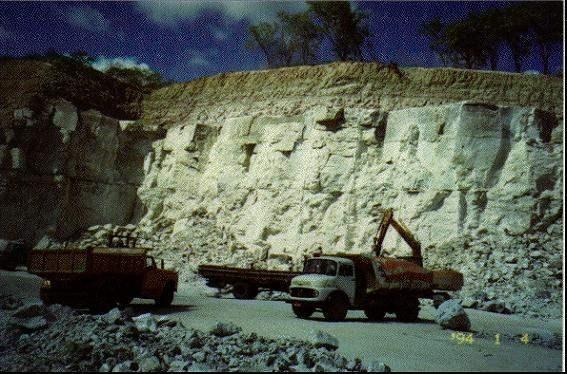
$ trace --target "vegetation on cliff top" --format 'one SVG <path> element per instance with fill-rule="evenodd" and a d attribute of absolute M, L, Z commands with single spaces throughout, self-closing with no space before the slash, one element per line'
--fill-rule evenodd
<path fill-rule="evenodd" d="M 147 68 L 135 67 L 125 67 L 118 64 L 111 64 L 108 68 L 101 71 L 93 68 L 94 58 L 84 51 L 79 50 L 67 55 L 59 53 L 52 49 L 43 54 L 35 54 L 29 55 L 19 58 L 7 56 L 0 57 L 0 61 L 19 60 L 32 60 L 49 62 L 64 71 L 70 73 L 77 73 L 95 79 L 100 78 L 101 74 L 119 80 L 132 86 L 141 92 L 147 94 L 155 90 L 163 87 L 174 82 L 166 80 L 160 73 Z"/>
<path fill-rule="evenodd" d="M 430 40 L 429 48 L 437 54 L 443 65 L 471 69 L 484 69 L 497 70 L 499 59 L 503 56 L 511 57 L 516 72 L 520 72 L 527 57 L 535 51 L 542 64 L 544 74 L 550 74 L 550 60 L 553 48 L 563 40 L 562 2 L 520 2 L 501 8 L 490 8 L 481 12 L 471 13 L 464 19 L 448 22 L 435 18 L 423 23 L 420 32 Z M 368 15 L 351 5 L 349 1 L 335 2 L 320 2 L 308 1 L 308 10 L 301 13 L 280 12 L 273 22 L 261 22 L 250 27 L 247 48 L 258 49 L 265 55 L 268 67 L 274 67 L 321 63 L 320 51 L 325 49 L 333 55 L 332 59 L 338 61 L 355 61 L 372 60 L 374 52 L 369 40 L 373 36 L 367 24 Z"/>

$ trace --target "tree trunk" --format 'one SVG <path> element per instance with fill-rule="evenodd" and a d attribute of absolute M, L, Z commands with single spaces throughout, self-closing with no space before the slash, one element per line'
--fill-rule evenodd
<path fill-rule="evenodd" d="M 522 68 L 522 66 L 521 59 L 519 55 L 515 53 L 512 53 L 514 62 L 515 70 L 515 72 L 520 73 Z"/>
<path fill-rule="evenodd" d="M 539 46 L 540 52 L 540 56 L 542 61 L 543 69 L 543 74 L 549 74 L 549 58 L 550 58 L 548 49 L 546 43 L 540 41 Z"/>

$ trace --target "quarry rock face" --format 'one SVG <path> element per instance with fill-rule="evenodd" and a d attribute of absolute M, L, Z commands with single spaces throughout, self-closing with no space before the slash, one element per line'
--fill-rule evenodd
<path fill-rule="evenodd" d="M 143 161 L 156 135 L 142 131 L 123 131 L 118 120 L 138 117 L 141 94 L 134 88 L 94 71 L 76 71 L 62 64 L 23 60 L 19 61 L 2 61 L 0 67 L 0 238 L 24 239 L 28 247 L 35 245 L 47 231 L 59 239 L 66 239 L 95 224 L 116 223 L 126 224 L 137 220 L 143 213 L 143 208 L 139 206 L 136 191 L 143 178 Z"/>
<path fill-rule="evenodd" d="M 11 151 L 3 156 L 10 161 L 2 163 L 4 186 L 0 199 L 3 216 L 0 222 L 0 229 L 6 236 L 20 238 L 36 243 L 42 232 L 51 228 L 59 238 L 65 238 L 91 225 L 109 222 L 125 224 L 135 220 L 141 213 L 136 191 L 143 178 L 143 160 L 151 148 L 151 137 L 143 133 L 126 134 L 120 129 L 119 121 L 94 110 L 81 111 L 67 100 L 58 100 L 42 112 L 32 115 L 37 119 L 32 126 L 21 127 L 17 123 L 3 129 L 4 133 L 15 133 L 4 147 Z M 18 111 L 14 111 L 14 119 L 18 118 Z"/>
<path fill-rule="evenodd" d="M 393 207 L 398 217 L 407 224 L 427 248 L 451 242 L 465 234 L 491 233 L 514 236 L 527 233 L 537 224 L 561 213 L 561 155 L 540 133 L 550 125 L 534 108 L 500 107 L 465 102 L 431 107 L 403 109 L 385 114 L 379 111 L 344 108 L 313 110 L 303 116 L 285 117 L 242 117 L 228 120 L 220 127 L 191 124 L 169 129 L 165 139 L 154 143 L 154 149 L 146 161 L 151 162 L 139 195 L 149 211 L 143 223 L 162 216 L 174 222 L 173 234 L 183 235 L 194 211 L 201 208 L 211 214 L 238 246 L 301 257 L 320 246 L 328 252 L 368 252 L 384 208 Z M 385 246 L 400 251 L 404 248 L 400 238 L 393 234 L 387 236 Z M 336 114 L 343 111 L 343 120 L 336 120 Z"/>
<path fill-rule="evenodd" d="M 391 208 L 421 242 L 427 267 L 451 267 L 465 274 L 465 287 L 460 296 L 479 306 L 498 299 L 515 311 L 561 315 L 563 128 L 562 82 L 559 78 L 451 69 L 403 69 L 402 77 L 390 73 L 376 64 L 345 63 L 317 66 L 225 74 L 167 87 L 150 94 L 137 110 L 137 96 L 123 87 L 115 108 L 107 103 L 115 90 L 104 90 L 99 102 L 92 93 L 78 92 L 75 99 L 67 93 L 78 84 L 62 78 L 42 92 L 43 106 L 25 95 L 10 97 L 0 109 L 0 237 L 11 239 L 25 238 L 34 245 L 50 229 L 59 240 L 81 237 L 83 247 L 103 243 L 107 233 L 127 231 L 145 238 L 144 245 L 154 246 L 155 254 L 184 260 L 177 265 L 193 267 L 200 262 L 287 269 L 300 267 L 303 257 L 321 247 L 324 253 L 369 251 L 384 209 Z M 409 250 L 394 232 L 389 232 L 383 245 L 388 255 L 409 254 Z M 25 92 L 44 81 L 38 78 L 17 85 L 0 73 L 0 88 Z M 68 87 L 54 94 L 53 86 Z"/>

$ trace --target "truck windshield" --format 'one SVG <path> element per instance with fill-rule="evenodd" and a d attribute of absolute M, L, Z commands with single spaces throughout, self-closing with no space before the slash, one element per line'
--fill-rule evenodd
<path fill-rule="evenodd" d="M 327 259 L 309 259 L 306 263 L 304 269 L 304 273 L 309 274 L 320 274 L 324 275 L 335 276 L 337 271 L 337 262 Z"/>
<path fill-rule="evenodd" d="M 147 257 L 146 258 L 146 268 L 155 268 L 156 266 L 154 258 L 149 256 Z"/>

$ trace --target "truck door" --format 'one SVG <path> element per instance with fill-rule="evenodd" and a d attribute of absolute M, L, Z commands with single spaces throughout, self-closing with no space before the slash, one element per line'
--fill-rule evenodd
<path fill-rule="evenodd" d="M 337 284 L 341 290 L 343 290 L 347 295 L 351 304 L 355 306 L 356 286 L 356 278 L 355 280 L 353 265 L 341 263 L 339 266 L 339 269 L 337 279 Z"/>
<path fill-rule="evenodd" d="M 146 259 L 146 268 L 140 292 L 142 297 L 149 298 L 156 298 L 160 296 L 163 288 L 164 280 L 162 276 L 162 272 L 157 268 L 154 258 L 147 256 Z"/>

